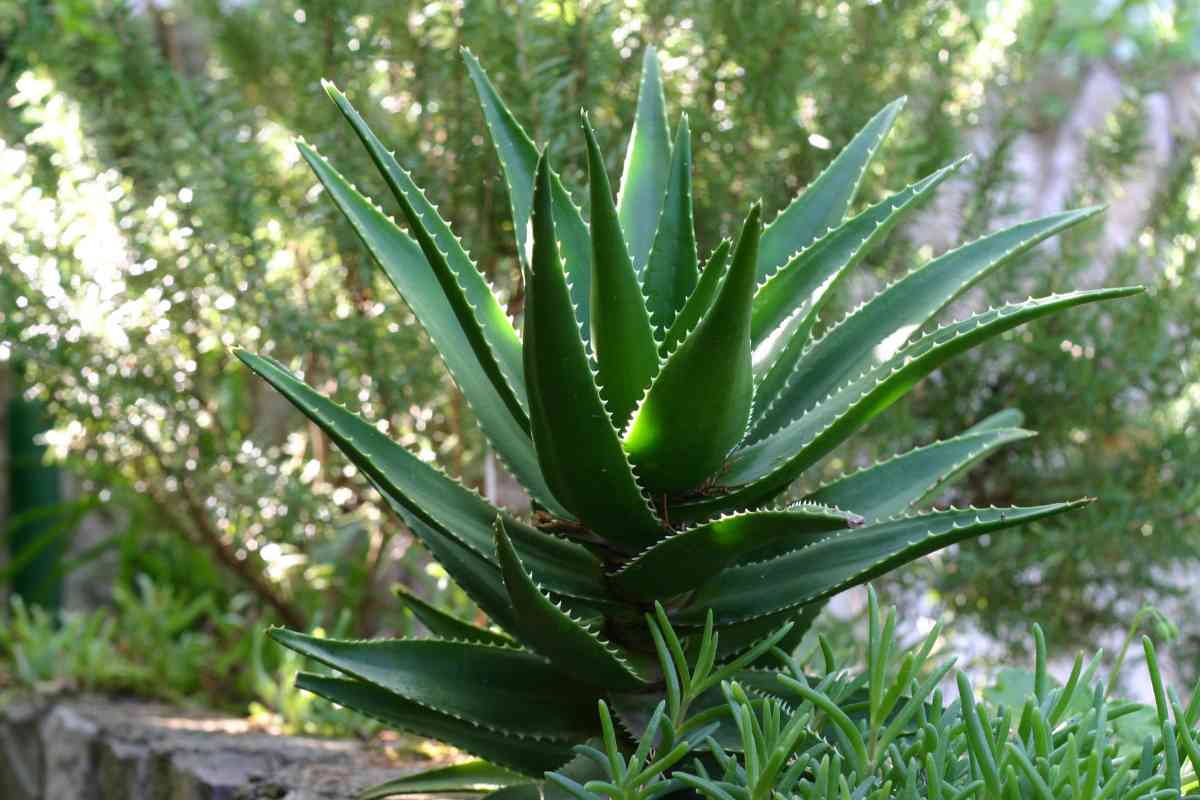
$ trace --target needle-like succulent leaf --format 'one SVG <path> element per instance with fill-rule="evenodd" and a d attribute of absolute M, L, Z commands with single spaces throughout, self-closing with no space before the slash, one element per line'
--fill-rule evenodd
<path fill-rule="evenodd" d="M 638 485 L 602 399 L 572 310 L 556 241 L 548 167 L 543 156 L 538 168 L 532 223 L 534 242 L 531 268 L 526 289 L 525 354 L 533 436 L 541 468 L 556 498 L 584 523 L 620 547 L 640 547 L 658 537 L 661 528 Z"/>
<path fill-rule="evenodd" d="M 710 608 L 718 626 L 733 624 L 812 602 L 866 581 L 945 546 L 992 531 L 1023 524 L 1072 509 L 1091 501 L 1082 500 L 1029 507 L 974 509 L 953 509 L 897 519 L 839 533 L 773 560 L 728 569 L 696 592 L 686 608 L 673 615 L 672 621 L 683 626 L 701 626 Z"/>
<path fill-rule="evenodd" d="M 658 369 L 658 354 L 641 288 L 626 246 L 600 148 L 585 113 L 582 123 L 587 143 L 591 204 L 591 232 L 593 252 L 591 299 L 592 348 L 597 362 L 599 383 L 612 416 L 613 425 L 622 428 Z"/>
<path fill-rule="evenodd" d="M 806 501 L 857 509 L 868 521 L 874 521 L 900 513 L 940 490 L 943 486 L 1004 445 L 1033 436 L 1033 432 L 1021 429 L 1000 428 L 980 431 L 969 430 L 958 436 L 914 449 L 826 484 L 805 497 Z"/>
<path fill-rule="evenodd" d="M 698 258 L 695 239 L 691 177 L 692 158 L 690 133 L 687 116 L 683 115 L 679 123 L 673 150 L 667 190 L 653 245 L 644 275 L 644 291 L 651 321 L 656 331 L 666 331 L 696 287 L 698 276 Z"/>
<path fill-rule="evenodd" d="M 314 693 L 340 706 L 352 709 L 398 730 L 435 738 L 448 743 L 464 751 L 529 775 L 539 777 L 547 770 L 556 768 L 572 757 L 571 742 L 561 739 L 523 737 L 512 734 L 501 734 L 467 720 L 443 713 L 365 682 L 301 672 L 296 679 L 296 688 Z"/>
<path fill-rule="evenodd" d="M 735 562 L 742 554 L 783 539 L 798 548 L 834 530 L 861 525 L 864 519 L 856 514 L 826 506 L 801 504 L 786 508 L 738 513 L 673 534 L 647 549 L 610 577 L 612 585 L 620 594 L 639 599 L 667 598 L 693 589 Z"/>
<path fill-rule="evenodd" d="M 475 57 L 469 50 L 463 49 L 462 55 L 478 95 L 490 136 L 505 175 L 513 218 L 513 226 L 518 255 L 527 264 L 531 255 L 530 219 L 533 205 L 534 178 L 539 156 L 536 146 L 508 108 Z M 584 336 L 590 334 L 589 295 L 591 279 L 591 245 L 587 227 L 578 208 L 556 174 L 552 170 L 550 178 L 554 202 L 555 227 L 559 240 L 560 253 L 569 279 L 572 302 Z"/>
<path fill-rule="evenodd" d="M 359 641 L 326 639 L 278 628 L 269 631 L 273 639 L 334 669 L 435 710 L 492 729 L 526 736 L 587 738 L 596 727 L 593 695 L 578 691 L 578 682 L 533 653 L 511 648 L 462 641 L 385 639 Z"/>
<path fill-rule="evenodd" d="M 758 205 L 753 206 L 745 222 L 730 266 L 714 301 L 698 325 L 668 357 L 634 416 L 624 443 L 641 477 L 653 491 L 676 491 L 691 488 L 720 470 L 728 453 L 744 434 L 753 393 L 750 345 L 750 303 L 754 286 L 754 267 L 761 228 Z"/>
<path fill-rule="evenodd" d="M 644 271 L 653 242 L 664 200 L 669 176 L 671 145 L 657 55 L 653 46 L 645 50 L 637 109 L 624 163 L 618 202 L 619 217 L 634 265 L 640 275 Z"/>
<path fill-rule="evenodd" d="M 625 655 L 550 599 L 526 570 L 505 531 L 505 524 L 498 519 L 496 529 L 497 548 L 504 580 L 514 607 L 523 639 L 535 650 L 580 680 L 605 689 L 629 689 L 639 687 L 646 683 L 633 668 Z"/>
<path fill-rule="evenodd" d="M 764 229 L 758 261 L 757 276 L 760 282 L 789 260 L 794 254 L 842 222 L 857 191 L 860 181 L 877 149 L 889 131 L 906 98 L 898 98 L 878 112 L 837 156 L 833 162 Z"/>

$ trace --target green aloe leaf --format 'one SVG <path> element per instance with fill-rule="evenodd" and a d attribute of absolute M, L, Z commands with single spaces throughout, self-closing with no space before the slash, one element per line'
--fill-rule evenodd
<path fill-rule="evenodd" d="M 587 142 L 591 203 L 591 229 L 593 252 L 591 303 L 592 348 L 598 364 L 598 379 L 610 412 L 613 425 L 623 426 L 658 369 L 658 354 L 642 292 L 622 231 L 600 148 L 585 113 L 582 122 Z"/>
<path fill-rule="evenodd" d="M 608 689 L 630 689 L 644 685 L 646 681 L 640 677 L 623 654 L 615 647 L 546 596 L 522 563 L 505 531 L 505 524 L 498 519 L 496 529 L 497 549 L 506 586 L 513 604 L 523 640 L 534 650 L 549 659 L 558 667 L 584 683 Z"/>
<path fill-rule="evenodd" d="M 1005 409 L 988 416 L 963 433 L 976 433 L 1004 428 L 1019 428 L 1024 424 L 1025 418 L 1023 413 L 1018 409 Z"/>
<path fill-rule="evenodd" d="M 533 206 L 534 180 L 539 154 L 535 145 L 506 105 L 473 54 L 464 47 L 462 55 L 478 95 L 490 136 L 504 172 L 512 211 L 514 233 L 518 253 L 526 264 L 531 258 L 529 224 Z M 584 336 L 590 332 L 591 241 L 587 226 L 580 211 L 556 174 L 551 171 L 550 179 L 554 203 L 554 219 L 561 253 L 569 280 L 571 299 Z"/>
<path fill-rule="evenodd" d="M 871 522 L 903 512 L 940 490 L 943 486 L 1004 445 L 1016 441 L 1034 436 L 1033 432 L 1020 429 L 999 429 L 976 431 L 970 430 L 958 436 L 914 449 L 826 484 L 805 497 L 806 501 L 855 509 Z"/>
<path fill-rule="evenodd" d="M 680 626 L 701 627 L 710 608 L 718 626 L 731 625 L 813 602 L 880 575 L 945 546 L 988 532 L 1019 525 L 1080 507 L 1090 499 L 1029 507 L 978 509 L 951 509 L 888 521 L 833 535 L 814 544 L 769 561 L 731 568 L 696 592 L 687 608 L 673 614 L 672 621 Z"/>
<path fill-rule="evenodd" d="M 692 156 L 688 120 L 685 113 L 680 120 L 673 149 L 671 166 L 663 208 L 644 275 L 644 290 L 651 321 L 656 331 L 666 331 L 696 287 L 699 275 L 695 235 L 691 178 Z"/>
<path fill-rule="evenodd" d="M 864 519 L 856 514 L 821 505 L 798 504 L 782 509 L 735 513 L 675 534 L 655 544 L 610 576 L 610 583 L 618 593 L 641 600 L 666 598 L 692 590 L 733 563 L 743 554 L 781 540 L 788 542 L 795 549 L 835 530 L 861 525 Z"/>
<path fill-rule="evenodd" d="M 714 301 L 698 325 L 668 357 L 635 415 L 625 438 L 625 447 L 643 480 L 655 490 L 674 491 L 692 488 L 720 470 L 728 453 L 744 435 L 753 394 L 750 343 L 750 303 L 754 287 L 754 269 L 760 232 L 760 206 L 754 205 L 745 222 L 730 266 Z"/>
<path fill-rule="evenodd" d="M 661 526 L 643 495 L 600 395 L 576 319 L 571 312 L 566 282 L 556 242 L 548 168 L 544 158 L 539 164 L 532 225 L 534 239 L 532 265 L 526 287 L 525 338 L 526 375 L 529 385 L 532 431 L 540 465 L 555 496 L 583 522 L 623 547 L 639 548 L 660 535 Z"/>
<path fill-rule="evenodd" d="M 757 278 L 763 280 L 792 258 L 794 254 L 842 222 L 853 199 L 866 169 L 907 99 L 899 98 L 886 106 L 871 119 L 820 175 L 777 216 L 764 230 L 758 259 Z"/>
<path fill-rule="evenodd" d="M 480 727 L 467 720 L 443 713 L 370 684 L 358 681 L 301 672 L 296 679 L 297 688 L 311 692 L 341 706 L 355 710 L 396 729 L 445 742 L 466 752 L 531 776 L 540 777 L 544 771 L 554 769 L 572 757 L 571 741 L 520 736 L 513 733 L 499 737 L 495 731 Z"/>
<path fill-rule="evenodd" d="M 755 403 L 757 412 L 779 393 L 809 341 L 809 335 L 823 306 L 841 280 L 945 179 L 962 164 L 961 160 L 937 171 L 857 215 L 813 243 L 772 274 L 757 290 L 754 299 L 751 333 L 757 383 Z"/>
<path fill-rule="evenodd" d="M 500 458 L 537 501 L 561 514 L 567 513 L 555 501 L 540 472 L 524 412 L 516 416 L 480 363 L 446 295 L 417 244 L 331 167 L 325 159 L 303 143 L 298 143 L 299 151 L 420 322 L 441 354 L 447 368 L 477 417 L 481 428 Z"/>
<path fill-rule="evenodd" d="M 459 641 L 397 639 L 353 641 L 319 638 L 276 627 L 269 634 L 280 644 L 336 670 L 438 712 L 497 731 L 526 736 L 579 739 L 592 735 L 597 726 L 595 715 L 596 695 L 580 690 L 578 681 L 561 672 L 537 655 L 513 648 Z"/>
<path fill-rule="evenodd" d="M 510 786 L 531 785 L 528 776 L 483 760 L 474 760 L 458 764 L 426 770 L 391 780 L 377 786 L 358 796 L 357 800 L 382 800 L 387 797 L 410 794 L 436 794 L 445 792 L 483 794 Z"/>
<path fill-rule="evenodd" d="M 402 585 L 393 586 L 393 592 L 400 601 L 435 637 L 497 645 L 515 645 L 514 641 L 506 635 L 472 625 L 433 606 L 410 592 Z"/>
<path fill-rule="evenodd" d="M 768 437 L 736 451 L 721 482 L 734 490 L 725 496 L 673 508 L 673 520 L 705 518 L 718 510 L 759 505 L 785 489 L 793 480 L 868 421 L 900 398 L 917 382 L 952 357 L 1021 324 L 1076 305 L 1127 296 L 1142 291 L 1139 286 L 1062 294 L 1005 305 L 938 329 L 909 344 L 878 367 L 846 385 L 809 411 Z"/>
<path fill-rule="evenodd" d="M 327 80 L 322 86 L 354 130 L 398 202 L 421 249 L 434 272 L 479 362 L 517 418 L 524 421 L 528 408 L 525 391 L 520 340 L 505 310 L 457 237 L 435 207 L 373 132 L 345 95 Z"/>
<path fill-rule="evenodd" d="M 804 353 L 777 396 L 772 399 L 750 433 L 752 440 L 777 429 L 818 402 L 842 383 L 885 361 L 952 300 L 984 276 L 1048 238 L 1099 213 L 1099 206 L 1054 215 L 1008 228 L 951 251 L 909 273 L 843 319 Z"/>
<path fill-rule="evenodd" d="M 634 265 L 640 275 L 645 269 L 652 246 L 667 187 L 671 158 L 671 146 L 657 56 L 654 47 L 648 47 L 644 54 L 642 75 L 634 124 L 625 159 L 618 202 L 619 217 Z"/>
<path fill-rule="evenodd" d="M 238 350 L 237 357 L 263 378 L 324 431 L 354 465 L 370 478 L 384 495 L 395 502 L 409 515 L 457 541 L 495 565 L 493 525 L 499 511 L 482 497 L 420 459 L 365 420 L 313 390 L 276 362 Z M 558 593 L 585 598 L 604 597 L 600 564 L 584 547 L 544 534 L 504 515 L 526 559 L 544 572 L 547 583 Z"/>
<path fill-rule="evenodd" d="M 711 306 L 729 266 L 728 259 L 732 241 L 727 238 L 721 241 L 711 254 L 700 276 L 696 287 L 672 322 L 668 331 L 659 347 L 660 356 L 664 357 L 675 350 L 682 341 L 696 326 Z"/>

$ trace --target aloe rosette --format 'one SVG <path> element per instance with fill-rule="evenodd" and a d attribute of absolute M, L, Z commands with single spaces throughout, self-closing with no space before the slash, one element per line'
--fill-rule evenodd
<path fill-rule="evenodd" d="M 301 674 L 297 685 L 396 727 L 450 743 L 481 760 L 383 786 L 373 796 L 410 791 L 553 792 L 536 779 L 572 760 L 572 747 L 599 735 L 597 701 L 604 698 L 626 730 L 636 736 L 665 690 L 656 655 L 665 644 L 651 636 L 643 618 L 658 602 L 686 647 L 710 624 L 720 635 L 719 663 L 738 657 L 765 686 L 762 636 L 792 622 L 766 644 L 796 643 L 824 599 L 952 543 L 1068 511 L 1086 499 L 1028 507 L 911 510 L 995 449 L 1028 436 L 1016 412 L 1000 412 L 962 433 L 825 483 L 804 497 L 782 500 L 799 477 L 947 360 L 1014 327 L 1079 304 L 1129 295 L 1136 287 L 1073 292 L 1015 302 L 932 328 L 934 317 L 968 287 L 1045 239 L 1097 214 L 1096 207 L 1069 211 L 1012 227 L 947 252 L 900 278 L 833 324 L 818 326 L 818 315 L 843 278 L 961 164 L 953 163 L 849 217 L 857 186 L 904 103 L 896 100 L 874 116 L 827 168 L 769 224 L 753 206 L 735 238 L 700 259 L 694 234 L 690 134 L 685 116 L 670 133 L 655 53 L 647 51 L 634 125 L 616 198 L 586 114 L 581 120 L 589 167 L 589 220 L 502 100 L 473 55 L 464 54 L 507 184 L 526 291 L 521 333 L 449 224 L 339 90 L 325 87 L 387 184 L 408 232 L 301 141 L 300 153 L 428 333 L 496 455 L 529 493 L 535 512 L 527 519 L 501 509 L 405 449 L 369 422 L 311 389 L 281 363 L 242 351 L 237 356 L 329 435 L 490 620 L 488 628 L 471 625 L 401 592 L 401 599 L 435 638 L 340 642 L 277 629 L 275 639 L 341 674 Z"/>

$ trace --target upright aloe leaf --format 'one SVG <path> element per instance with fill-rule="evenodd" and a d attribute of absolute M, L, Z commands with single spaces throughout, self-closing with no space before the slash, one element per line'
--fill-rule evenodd
<path fill-rule="evenodd" d="M 826 484 L 807 496 L 806 501 L 857 509 L 869 522 L 883 519 L 902 512 L 925 499 L 966 470 L 1004 445 L 1033 436 L 1033 432 L 1013 427 L 978 431 L 972 430 L 952 438 L 914 449 Z"/>
<path fill-rule="evenodd" d="M 580 681 L 606 689 L 630 689 L 642 687 L 647 682 L 640 677 L 628 661 L 627 656 L 546 596 L 521 562 L 506 533 L 504 523 L 498 520 L 496 528 L 497 547 L 504 579 L 514 606 L 524 639 L 533 649 L 568 671 Z"/>
<path fill-rule="evenodd" d="M 442 287 L 435 277 L 418 245 L 340 175 L 326 160 L 302 141 L 298 146 L 299 151 L 420 322 L 439 351 L 448 370 L 479 420 L 481 428 L 501 459 L 536 500 L 562 513 L 566 513 L 554 500 L 539 469 L 523 411 L 517 416 L 513 405 L 504 399 L 500 389 L 483 368 Z"/>
<path fill-rule="evenodd" d="M 675 350 L 683 339 L 691 332 L 711 306 L 728 268 L 728 260 L 731 241 L 727 238 L 722 240 L 710 255 L 695 289 L 687 299 L 686 303 L 674 319 L 659 348 L 660 355 L 665 356 Z"/>
<path fill-rule="evenodd" d="M 372 131 L 344 94 L 327 80 L 322 86 L 354 130 L 401 207 L 412 231 L 476 354 L 477 359 L 497 387 L 498 392 L 519 419 L 523 420 L 527 412 L 520 341 L 506 312 L 457 237 L 435 207 Z"/>
<path fill-rule="evenodd" d="M 754 287 L 754 267 L 761 230 L 759 205 L 754 205 L 746 219 L 730 267 L 711 307 L 698 325 L 668 357 L 634 417 L 624 441 L 626 449 L 644 481 L 657 491 L 689 490 L 720 470 L 728 453 L 744 435 L 753 394 L 750 343 L 750 303 Z"/>
<path fill-rule="evenodd" d="M 524 347 L 534 440 L 541 468 L 555 496 L 579 519 L 618 546 L 638 548 L 658 537 L 662 528 L 642 494 L 602 400 L 573 314 L 556 241 L 548 165 L 544 156 L 538 166 L 532 226 L 534 240 L 532 266 L 527 280 Z"/>
<path fill-rule="evenodd" d="M 618 202 L 619 216 L 633 262 L 639 274 L 644 271 L 653 243 L 669 177 L 671 146 L 657 56 L 653 47 L 648 47 L 644 54 L 642 75 L 634 124 L 625 159 Z"/>
<path fill-rule="evenodd" d="M 536 146 L 508 108 L 471 52 L 464 48 L 462 55 L 476 89 L 490 135 L 505 174 L 512 212 L 517 251 L 524 262 L 528 263 L 531 256 L 529 226 L 533 204 L 534 178 L 539 156 Z M 591 248 L 589 232 L 578 208 L 556 174 L 552 172 L 550 178 L 554 203 L 555 226 L 560 242 L 560 251 L 569 281 L 571 298 L 585 338 L 590 330 L 589 294 L 591 279 Z"/>
<path fill-rule="evenodd" d="M 890 129 L 906 98 L 898 98 L 876 114 L 839 154 L 831 164 L 764 229 L 757 268 L 757 278 L 762 281 L 800 250 L 841 222 L 847 213 L 867 166 Z"/>
<path fill-rule="evenodd" d="M 765 510 L 735 514 L 676 533 L 648 548 L 611 576 L 611 583 L 618 592 L 639 599 L 667 598 L 690 590 L 719 573 L 745 553 L 781 540 L 790 542 L 795 549 L 835 530 L 862 525 L 862 516 L 827 506 L 803 504 L 776 510 Z"/>
<path fill-rule="evenodd" d="M 1023 508 L 953 509 L 884 522 L 841 533 L 772 560 L 729 569 L 697 591 L 686 608 L 673 615 L 673 623 L 698 628 L 711 608 L 718 626 L 732 625 L 810 603 L 861 583 L 950 544 L 1070 510 L 1090 502 L 1090 499 Z"/>
<path fill-rule="evenodd" d="M 754 427 L 752 439 L 771 432 L 816 404 L 841 383 L 886 360 L 941 309 L 986 274 L 1023 253 L 1045 239 L 1100 212 L 1098 206 L 1059 214 L 1011 227 L 944 254 L 885 289 L 829 331 L 803 355 L 787 383 Z"/>
<path fill-rule="evenodd" d="M 617 215 L 601 151 L 585 114 L 583 124 L 587 142 L 591 200 L 593 263 L 591 295 L 592 346 L 596 356 L 600 383 L 615 426 L 623 427 L 637 402 L 641 398 L 658 368 L 658 353 L 641 290 Z"/>
<path fill-rule="evenodd" d="M 695 240 L 691 178 L 692 153 L 687 116 L 683 115 L 679 124 L 674 146 L 667 190 L 662 212 L 644 276 L 644 291 L 651 320 L 656 331 L 666 330 L 694 291 L 698 280 L 698 259 Z"/>

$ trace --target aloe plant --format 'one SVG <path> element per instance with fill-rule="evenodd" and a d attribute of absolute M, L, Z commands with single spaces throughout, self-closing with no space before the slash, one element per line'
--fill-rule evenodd
<path fill-rule="evenodd" d="M 1071 510 L 1087 499 L 1027 507 L 911 510 L 961 472 L 1005 444 L 1027 437 L 1015 412 L 1003 412 L 960 434 L 829 482 L 799 499 L 787 494 L 799 477 L 947 360 L 1016 326 L 1080 304 L 1132 294 L 1137 287 L 1075 292 L 1016 302 L 929 329 L 940 310 L 977 280 L 1052 235 L 1096 215 L 1096 207 L 1061 213 L 998 232 L 933 259 L 829 326 L 816 323 L 834 287 L 962 162 L 951 164 L 848 218 L 857 185 L 904 103 L 898 99 L 878 113 L 810 186 L 768 224 L 752 206 L 737 236 L 699 259 L 692 216 L 691 147 L 686 117 L 669 133 L 655 53 L 646 52 L 638 107 L 616 198 L 589 119 L 580 121 L 589 165 L 589 220 L 468 51 L 463 53 L 506 179 L 526 292 L 521 333 L 438 209 L 340 91 L 325 87 L 390 189 L 404 227 L 364 196 L 307 143 L 299 151 L 426 330 L 496 454 L 530 495 L 534 511 L 527 519 L 499 508 L 410 452 L 365 420 L 319 394 L 278 362 L 242 351 L 237 356 L 319 426 L 369 480 L 491 621 L 476 627 L 401 594 L 435 639 L 339 642 L 276 629 L 276 640 L 343 675 L 302 674 L 299 686 L 401 729 L 449 742 L 482 761 L 383 787 L 374 796 L 407 791 L 500 791 L 537 796 L 544 771 L 571 769 L 574 745 L 600 735 L 595 708 L 604 699 L 628 734 L 640 734 L 661 697 L 680 693 L 656 667 L 664 649 L 695 650 L 707 627 L 722 634 L 707 667 L 761 668 L 766 648 L 794 644 L 826 598 L 954 542 Z M 678 639 L 649 636 L 643 619 L 657 601 Z"/>

